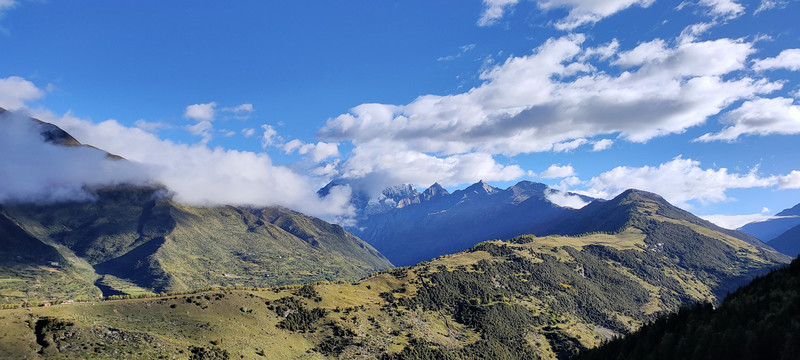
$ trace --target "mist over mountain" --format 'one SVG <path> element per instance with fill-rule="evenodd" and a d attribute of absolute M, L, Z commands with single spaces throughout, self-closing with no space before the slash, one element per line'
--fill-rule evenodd
<path fill-rule="evenodd" d="M 94 187 L 109 186 L 126 183 L 145 184 L 151 183 L 148 171 L 144 166 L 125 160 L 101 150 L 82 144 L 69 134 L 54 125 L 0 109 L 0 173 L 3 179 L 0 183 L 0 203 L 9 202 L 50 202 L 72 200 L 88 200 L 92 195 L 85 190 Z"/>
<path fill-rule="evenodd" d="M 192 290 L 210 286 L 266 286 L 359 278 L 372 272 L 392 267 L 391 263 L 373 248 L 339 226 L 280 207 L 215 205 L 193 206 L 177 200 L 177 193 L 153 180 L 154 169 L 81 143 L 57 126 L 3 111 L 0 115 L 0 202 L 0 273 L 6 281 L 0 282 L 0 301 L 7 303 L 68 299 L 92 299 L 104 295 Z"/>
<path fill-rule="evenodd" d="M 752 235 L 765 242 L 769 242 L 776 238 L 788 230 L 800 224 L 800 203 L 791 208 L 785 209 L 778 213 L 773 218 L 763 221 L 749 223 L 739 228 L 739 230 Z"/>

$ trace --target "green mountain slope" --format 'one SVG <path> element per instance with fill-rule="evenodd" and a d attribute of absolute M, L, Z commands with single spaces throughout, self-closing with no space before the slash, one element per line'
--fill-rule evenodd
<path fill-rule="evenodd" d="M 779 251 L 790 256 L 796 256 L 800 255 L 800 224 L 791 228 L 780 235 L 774 239 L 770 241 L 770 245 Z"/>
<path fill-rule="evenodd" d="M 521 236 L 508 241 L 487 241 L 467 251 L 411 266 L 378 273 L 355 283 L 329 283 L 273 290 L 216 290 L 195 294 L 30 309 L 8 310 L 0 313 L 6 333 L 0 337 L 0 356 L 24 356 L 38 352 L 50 358 L 83 356 L 88 350 L 95 357 L 113 357 L 113 353 L 142 358 L 165 356 L 187 358 L 196 353 L 226 355 L 231 358 L 452 359 L 565 359 L 585 348 L 595 347 L 616 335 L 629 333 L 665 312 L 677 311 L 683 304 L 718 300 L 718 294 L 734 284 L 787 262 L 781 255 L 685 220 L 658 215 L 658 209 L 669 205 L 649 195 L 634 192 L 623 195 L 631 200 L 624 227 L 612 232 L 573 236 Z"/>
<path fill-rule="evenodd" d="M 797 359 L 800 355 L 800 307 L 800 260 L 794 260 L 790 266 L 770 273 L 733 293 L 716 309 L 709 304 L 700 304 L 682 309 L 676 313 L 661 317 L 633 334 L 611 342 L 601 347 L 581 354 L 577 359 L 585 360 L 596 359 L 732 359 Z"/>
<path fill-rule="evenodd" d="M 178 204 L 170 200 L 163 189 L 152 187 L 119 186 L 94 190 L 95 200 L 42 205 L 28 204 L 4 205 L 1 209 L 7 220 L 16 224 L 15 233 L 2 240 L 16 242 L 20 251 L 39 252 L 34 247 L 41 247 L 53 254 L 29 262 L 34 268 L 48 261 L 58 261 L 64 269 L 79 264 L 97 274 L 87 277 L 106 294 L 159 292 L 191 290 L 211 286 L 268 286 L 340 279 L 356 279 L 372 272 L 389 268 L 391 264 L 370 246 L 338 226 L 288 210 L 279 208 L 251 209 L 232 207 L 195 207 Z M 67 297 L 85 298 L 83 293 L 62 292 L 59 296 L 7 296 L 6 302 L 41 301 Z M 17 290 L 32 286 L 33 282 L 27 281 L 16 285 Z M 3 266 L 10 280 L 15 272 Z"/>

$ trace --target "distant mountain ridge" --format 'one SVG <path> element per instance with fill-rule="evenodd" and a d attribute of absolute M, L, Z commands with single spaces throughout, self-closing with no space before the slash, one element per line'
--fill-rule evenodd
<path fill-rule="evenodd" d="M 739 229 L 744 232 L 748 233 L 766 242 L 772 247 L 784 254 L 793 257 L 800 255 L 800 203 L 791 208 L 783 210 L 775 215 L 775 217 L 765 221 L 749 223 Z"/>
<path fill-rule="evenodd" d="M 409 184 L 385 189 L 377 199 L 369 200 L 369 195 L 356 191 L 351 200 L 356 209 L 356 224 L 347 228 L 352 232 L 372 245 L 397 266 L 410 265 L 439 256 L 464 250 L 479 242 L 489 239 L 504 239 L 524 234 L 537 232 L 550 222 L 560 218 L 575 210 L 554 204 L 548 198 L 548 192 L 557 192 L 543 184 L 526 181 L 522 181 L 506 189 L 495 188 L 482 180 L 464 189 L 450 193 L 437 182 L 421 193 Z M 332 187 L 348 183 L 343 181 L 333 181 L 319 191 L 320 196 L 326 195 Z M 594 199 L 575 194 L 585 201 Z"/>
<path fill-rule="evenodd" d="M 752 235 L 765 242 L 769 242 L 779 236 L 786 231 L 796 226 L 800 225 L 800 203 L 791 208 L 785 209 L 775 215 L 778 218 L 773 218 L 765 221 L 751 222 L 739 228 L 738 230 Z"/>
<path fill-rule="evenodd" d="M 800 224 L 791 228 L 769 242 L 770 246 L 783 253 L 790 256 L 800 256 Z"/>

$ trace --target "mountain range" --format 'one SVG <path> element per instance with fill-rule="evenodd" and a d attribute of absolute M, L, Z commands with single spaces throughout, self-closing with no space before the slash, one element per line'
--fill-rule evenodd
<path fill-rule="evenodd" d="M 551 189 L 544 184 L 523 181 L 505 189 L 494 188 L 482 180 L 466 188 L 450 193 L 437 183 L 420 193 L 412 185 L 401 185 L 385 189 L 377 200 L 371 202 L 363 200 L 370 196 L 356 190 L 351 201 L 357 210 L 356 224 L 348 227 L 350 231 L 372 245 L 397 266 L 408 266 L 443 255 L 464 250 L 486 239 L 506 239 L 523 234 L 540 233 L 552 223 L 559 221 L 576 210 L 558 205 L 548 199 L 554 194 L 563 195 L 557 190 Z M 344 181 L 334 181 L 318 192 L 323 196 L 328 193 L 331 187 L 346 184 Z M 568 193 L 565 195 L 575 197 L 584 202 L 596 200 L 579 194 Z"/>
<path fill-rule="evenodd" d="M 741 231 L 750 234 L 769 244 L 770 246 L 783 253 L 793 257 L 800 255 L 800 203 L 791 208 L 783 210 L 770 219 L 763 221 L 749 223 L 738 229 Z"/>
<path fill-rule="evenodd" d="M 25 202 L 7 202 L 0 207 L 0 302 L 9 303 L 96 299 L 99 295 L 132 294 L 189 290 L 212 286 L 268 286 L 340 279 L 355 280 L 370 273 L 392 267 L 391 263 L 372 247 L 338 226 L 280 207 L 253 208 L 229 206 L 200 207 L 176 203 L 167 189 L 156 185 L 121 185 L 85 189 L 91 199 L 43 203 Z M 31 119 L 45 141 L 64 146 L 87 146 L 54 125 Z M 117 156 L 106 155 L 117 161 L 127 161 Z"/>
<path fill-rule="evenodd" d="M 627 333 L 690 302 L 718 302 L 725 294 L 755 276 L 787 262 L 788 258 L 762 245 L 704 226 L 705 222 L 669 204 L 656 194 L 630 190 L 584 214 L 600 224 L 594 227 L 584 224 L 570 231 L 586 233 L 572 236 L 520 236 L 507 241 L 485 241 L 466 251 L 403 268 L 376 273 L 356 283 L 331 282 L 266 290 L 231 288 L 127 300 L 4 311 L 4 332 L 0 337 L 0 357 L 47 356 L 81 356 L 88 351 L 101 357 L 116 354 L 134 358 L 169 356 L 189 357 L 199 354 L 221 358 L 268 358 L 465 359 L 565 359 L 618 335 Z"/>
<path fill-rule="evenodd" d="M 194 206 L 178 203 L 164 186 L 123 184 L 84 189 L 89 198 L 46 203 L 7 202 L 0 205 L 0 298 L 7 309 L 0 314 L 0 358 L 212 358 L 517 359 L 565 359 L 627 333 L 693 302 L 717 303 L 751 279 L 790 262 L 790 258 L 752 236 L 739 231 L 723 229 L 674 206 L 655 193 L 630 189 L 607 201 L 556 192 L 542 184 L 523 182 L 502 190 L 481 182 L 450 193 L 436 183 L 422 193 L 407 185 L 386 189 L 377 200 L 357 191 L 351 200 L 356 207 L 356 226 L 348 227 L 367 242 L 339 226 L 280 207 Z M 66 146 L 85 146 L 59 128 L 33 119 L 44 141 Z M 554 195 L 591 203 L 579 209 L 560 206 L 552 201 Z M 340 183 L 334 182 L 319 191 L 321 197 Z M 114 161 L 128 161 L 106 153 Z"/>

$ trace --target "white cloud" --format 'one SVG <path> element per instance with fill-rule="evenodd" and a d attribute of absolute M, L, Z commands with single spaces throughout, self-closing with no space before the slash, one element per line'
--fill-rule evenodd
<path fill-rule="evenodd" d="M 569 12 L 565 18 L 557 20 L 554 25 L 558 30 L 572 30 L 580 26 L 593 24 L 607 17 L 636 5 L 645 8 L 650 6 L 656 0 L 594 0 L 590 1 L 582 0 L 536 0 L 537 5 L 541 10 L 546 11 L 557 9 L 565 9 Z M 493 25 L 517 4 L 520 0 L 483 0 L 484 10 L 478 22 L 479 26 Z M 724 3 L 724 0 L 717 0 Z"/>
<path fill-rule="evenodd" d="M 620 166 L 594 177 L 588 181 L 591 193 L 601 197 L 609 198 L 631 188 L 653 192 L 658 194 L 677 206 L 684 207 L 690 207 L 689 201 L 697 201 L 702 204 L 715 203 L 730 200 L 726 194 L 727 189 L 742 188 L 769 187 L 777 183 L 776 177 L 760 177 L 754 171 L 744 174 L 729 173 L 727 168 L 714 169 L 704 169 L 700 167 L 700 162 L 679 156 L 656 167 L 647 166 L 637 167 Z"/>
<path fill-rule="evenodd" d="M 800 107 L 793 104 L 793 99 L 779 97 L 769 99 L 761 98 L 746 101 L 739 107 L 723 115 L 722 123 L 732 124 L 718 133 L 707 133 L 694 140 L 696 141 L 706 142 L 713 141 L 733 141 L 744 135 L 761 135 L 780 134 L 785 135 L 800 134 Z"/>
<path fill-rule="evenodd" d="M 296 151 L 302 155 L 307 155 L 310 160 L 316 163 L 321 161 L 330 157 L 336 157 L 340 156 L 337 143 L 331 143 L 319 142 L 315 144 L 305 143 L 298 139 L 294 139 L 282 145 L 282 147 L 285 153 L 290 154 Z"/>
<path fill-rule="evenodd" d="M 255 129 L 253 128 L 245 128 L 241 130 L 242 135 L 247 138 L 248 138 L 254 135 L 255 133 Z"/>
<path fill-rule="evenodd" d="M 86 192 L 85 187 L 109 186 L 125 183 L 143 183 L 147 181 L 144 168 L 138 164 L 123 160 L 118 160 L 107 157 L 105 152 L 85 146 L 66 147 L 45 142 L 41 134 L 42 126 L 24 117 L 8 113 L 0 114 L 0 174 L 3 174 L 0 183 L 0 203 L 15 201 L 47 202 L 90 199 L 91 195 Z"/>
<path fill-rule="evenodd" d="M 520 0 L 482 0 L 485 7 L 480 18 L 477 22 L 479 26 L 488 26 L 494 24 L 498 20 L 502 18 L 507 10 L 517 4 Z"/>
<path fill-rule="evenodd" d="M 711 14 L 722 18 L 729 19 L 735 18 L 741 16 L 744 12 L 744 6 L 735 1 L 731 0 L 700 0 L 700 4 L 709 8 Z"/>
<path fill-rule="evenodd" d="M 135 121 L 134 125 L 138 128 L 150 132 L 156 132 L 162 129 L 171 127 L 170 125 L 165 123 L 159 122 L 149 122 L 143 119 L 140 119 Z"/>
<path fill-rule="evenodd" d="M 593 24 L 605 18 L 630 7 L 636 5 L 647 8 L 656 0 L 599 0 L 595 1 L 575 0 L 537 0 L 538 7 L 546 11 L 558 8 L 566 8 L 569 12 L 566 18 L 559 20 L 555 25 L 557 29 L 564 30 L 571 30 L 585 24 Z"/>
<path fill-rule="evenodd" d="M 574 168 L 570 165 L 566 165 L 562 166 L 554 164 L 547 168 L 544 172 L 538 174 L 540 178 L 550 179 L 555 178 L 564 178 L 569 177 L 575 175 Z"/>
<path fill-rule="evenodd" d="M 602 139 L 597 141 L 593 144 L 593 146 L 592 151 L 596 151 L 595 152 L 604 150 L 608 149 L 613 145 L 614 141 L 609 139 Z"/>
<path fill-rule="evenodd" d="M 737 229 L 751 222 L 759 222 L 772 219 L 783 218 L 761 214 L 726 215 L 712 214 L 714 215 L 701 215 L 700 217 L 721 227 L 728 229 Z"/>
<path fill-rule="evenodd" d="M 59 126 L 83 142 L 122 156 L 145 167 L 148 177 L 175 192 L 175 200 L 186 204 L 207 205 L 221 204 L 262 206 L 271 205 L 280 205 L 331 221 L 337 221 L 354 213 L 349 201 L 350 188 L 344 186 L 331 196 L 321 199 L 314 193 L 329 179 L 320 179 L 298 174 L 289 167 L 274 165 L 267 154 L 207 147 L 203 144 L 190 145 L 173 143 L 137 128 L 126 127 L 111 119 L 97 124 L 68 115 L 58 116 L 48 113 L 38 113 L 38 117 Z"/>
<path fill-rule="evenodd" d="M 678 38 L 679 43 L 683 43 L 694 42 L 701 35 L 709 30 L 714 26 L 719 24 L 716 20 L 711 22 L 703 22 L 690 25 L 683 29 Z"/>
<path fill-rule="evenodd" d="M 570 194 L 566 192 L 548 189 L 545 194 L 545 198 L 551 202 L 557 205 L 564 207 L 568 207 L 572 208 L 579 209 L 590 203 L 585 201 L 579 196 L 574 194 Z"/>
<path fill-rule="evenodd" d="M 2 18 L 5 12 L 6 11 L 14 7 L 17 3 L 15 0 L 0 0 L 0 18 Z"/>
<path fill-rule="evenodd" d="M 39 99 L 44 96 L 45 92 L 29 81 L 20 77 L 15 76 L 11 76 L 6 78 L 0 78 L 0 107 L 10 110 L 17 110 L 24 107 L 27 102 Z M 0 11 L 3 11 L 3 0 L 0 0 Z"/>
<path fill-rule="evenodd" d="M 435 181 L 456 185 L 490 178 L 461 170 L 475 164 L 462 161 L 478 153 L 482 166 L 501 169 L 503 175 L 499 179 L 511 180 L 526 173 L 517 166 L 504 167 L 493 160 L 494 155 L 514 156 L 521 153 L 570 151 L 590 143 L 597 152 L 612 145 L 614 139 L 589 140 L 604 135 L 616 136 L 617 141 L 645 142 L 653 138 L 682 132 L 706 122 L 709 117 L 719 115 L 734 102 L 748 99 L 780 89 L 784 83 L 749 77 L 745 74 L 749 57 L 754 51 L 752 43 L 727 38 L 705 41 L 670 42 L 657 39 L 623 51 L 615 41 L 596 48 L 583 49 L 584 35 L 577 34 L 548 40 L 527 56 L 513 57 L 481 73 L 482 84 L 465 92 L 448 96 L 424 95 L 405 105 L 363 104 L 327 121 L 317 136 L 328 142 L 349 141 L 354 147 L 350 159 L 341 164 L 340 175 L 352 178 L 370 178 L 369 183 L 380 183 L 386 186 L 398 183 L 410 183 L 426 186 Z M 608 63 L 622 67 L 622 71 L 612 75 L 600 69 L 608 67 Z"/>
<path fill-rule="evenodd" d="M 794 170 L 789 174 L 785 176 L 780 177 L 778 181 L 779 187 L 781 189 L 800 189 L 800 171 Z"/>
<path fill-rule="evenodd" d="M 788 1 L 780 0 L 762 0 L 758 8 L 754 11 L 754 15 L 764 11 L 785 7 L 788 3 Z"/>
<path fill-rule="evenodd" d="M 261 126 L 264 131 L 262 135 L 262 148 L 266 149 L 267 147 L 271 146 L 275 146 L 283 143 L 283 139 L 279 136 L 276 130 L 270 125 L 265 124 Z"/>
<path fill-rule="evenodd" d="M 778 56 L 755 61 L 753 65 L 753 69 L 758 71 L 778 69 L 787 69 L 792 71 L 796 71 L 800 70 L 800 49 L 784 49 Z"/>
<path fill-rule="evenodd" d="M 351 141 L 355 146 L 378 139 L 385 142 L 403 142 L 423 153 L 451 155 L 475 151 L 483 153 L 513 155 L 521 153 L 570 150 L 588 142 L 587 138 L 616 133 L 620 139 L 642 143 L 656 137 L 682 132 L 705 122 L 708 117 L 718 114 L 733 102 L 778 89 L 783 85 L 762 79 L 726 75 L 745 69 L 748 56 L 753 52 L 751 43 L 729 39 L 685 43 L 670 47 L 660 40 L 640 45 L 632 51 L 622 53 L 615 61 L 629 68 L 615 76 L 599 71 L 596 66 L 581 61 L 583 35 L 572 35 L 547 41 L 527 56 L 509 58 L 506 62 L 482 73 L 483 84 L 466 92 L 449 96 L 423 95 L 406 105 L 362 104 L 347 113 L 328 120 L 318 135 L 329 141 Z"/>
<path fill-rule="evenodd" d="M 186 130 L 193 135 L 202 137 L 201 144 L 207 144 L 213 137 L 213 126 L 211 121 L 200 121 L 194 125 L 190 125 L 185 127 Z"/>
<path fill-rule="evenodd" d="M 209 102 L 211 103 L 199 104 L 195 104 L 187 106 L 184 112 L 183 117 L 199 121 L 213 121 L 215 117 L 215 107 L 217 106 L 216 102 Z"/>
<path fill-rule="evenodd" d="M 232 113 L 234 118 L 241 119 L 247 119 L 253 113 L 254 109 L 253 105 L 249 103 L 245 103 L 232 107 L 226 107 L 221 110 L 228 113 Z"/>
<path fill-rule="evenodd" d="M 687 0 L 680 3 L 677 7 L 678 11 L 689 5 L 694 5 L 707 8 L 706 12 L 716 18 L 720 18 L 724 20 L 729 20 L 741 16 L 744 12 L 744 6 L 733 0 L 700 0 L 696 3 Z"/>
<path fill-rule="evenodd" d="M 437 61 L 451 61 L 461 57 L 462 56 L 473 49 L 474 49 L 475 45 L 476 44 L 469 44 L 459 47 L 460 51 L 456 54 L 454 55 L 450 55 L 437 58 Z"/>
<path fill-rule="evenodd" d="M 391 142 L 375 141 L 363 144 L 353 149 L 349 158 L 341 165 L 340 177 L 348 179 L 361 179 L 362 190 L 375 195 L 388 186 L 404 183 L 409 183 L 424 188 L 437 181 L 444 186 L 454 186 L 474 182 L 480 179 L 487 181 L 508 181 L 518 179 L 526 174 L 518 165 L 503 165 L 495 161 L 489 153 L 470 153 L 445 156 L 436 156 L 418 151 L 401 142 Z"/>

